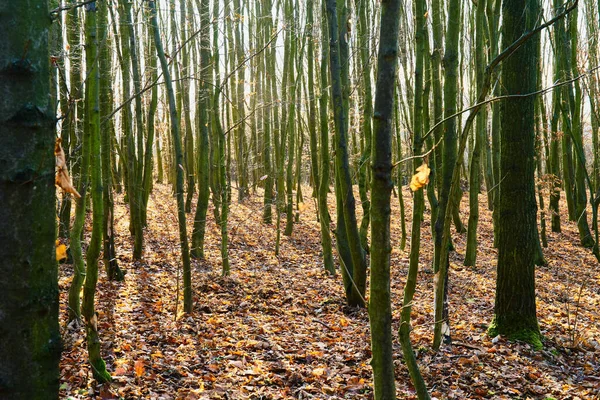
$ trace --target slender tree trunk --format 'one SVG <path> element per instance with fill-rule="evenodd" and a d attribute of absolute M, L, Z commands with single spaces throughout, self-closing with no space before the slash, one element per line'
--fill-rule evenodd
<path fill-rule="evenodd" d="M 90 141 L 86 147 L 89 152 L 91 183 L 91 194 L 93 206 L 92 223 L 92 233 L 89 246 L 86 255 L 87 262 L 83 294 L 82 313 L 85 323 L 88 354 L 94 378 L 100 383 L 111 381 L 111 376 L 106 370 L 106 365 L 100 354 L 100 341 L 98 333 L 98 323 L 94 305 L 96 288 L 98 277 L 98 263 L 103 234 L 103 200 L 101 158 L 97 155 L 101 153 L 100 138 L 100 110 L 99 85 L 100 77 L 98 59 L 97 20 L 96 1 L 86 5 L 86 19 L 85 23 L 86 39 L 86 59 L 85 120 L 86 139 Z"/>
<path fill-rule="evenodd" d="M 209 122 L 207 110 L 210 106 L 210 90 L 209 85 L 212 79 L 209 67 L 210 62 L 209 13 L 209 7 L 208 0 L 200 0 L 199 5 L 201 31 L 200 42 L 200 81 L 198 85 L 198 90 L 200 91 L 199 100 L 197 111 L 199 115 L 199 135 L 198 139 L 200 144 L 199 161 L 199 168 L 198 172 L 199 178 L 198 201 L 194 223 L 194 229 L 192 235 L 192 243 L 191 256 L 195 258 L 204 258 L 204 238 L 206 226 L 206 219 L 209 197 Z"/>
<path fill-rule="evenodd" d="M 391 252 L 390 235 L 390 200 L 392 186 L 392 133 L 394 86 L 397 66 L 400 1 L 396 0 L 383 3 L 382 7 L 380 27 L 380 38 L 377 68 L 377 77 L 372 146 L 364 146 L 372 149 L 372 197 L 373 207 L 371 211 L 372 222 L 371 229 L 372 248 L 371 255 L 371 270 L 369 316 L 371 331 L 372 364 L 374 377 L 374 399 L 396 399 L 391 327 L 392 321 L 390 285 L 390 256 Z M 363 58 L 363 68 L 367 67 Z"/>
<path fill-rule="evenodd" d="M 475 142 L 471 158 L 470 174 L 469 205 L 469 217 L 467 239 L 467 244 L 464 265 L 469 266 L 475 266 L 476 262 L 477 248 L 477 230 L 479 218 L 479 201 L 478 196 L 481 184 L 480 179 L 480 161 L 483 144 L 487 135 L 487 115 L 486 110 L 484 107 L 477 116 L 477 122 L 475 134 Z M 485 14 L 486 0 L 479 0 L 477 4 L 475 20 L 475 32 L 476 38 L 475 49 L 476 53 L 475 58 L 477 87 L 476 92 L 481 92 L 483 88 L 484 70 L 486 64 L 484 50 L 484 18 Z"/>
<path fill-rule="evenodd" d="M 148 4 L 150 8 L 154 39 L 158 57 L 160 62 L 165 82 L 168 97 L 171 122 L 171 131 L 175 152 L 175 165 L 182 165 L 183 161 L 183 154 L 181 146 L 181 140 L 174 92 L 170 73 L 164 52 L 157 20 L 155 4 L 154 0 L 149 0 Z M 186 219 L 184 203 L 184 178 L 182 168 L 177 168 L 177 193 L 176 191 L 178 214 L 179 228 L 183 268 L 184 313 L 192 313 L 193 305 L 191 281 L 191 272 L 189 250 L 186 228 Z"/>
<path fill-rule="evenodd" d="M 401 315 L 401 323 L 399 329 L 399 337 L 405 361 L 413 384 L 420 400 L 430 399 L 422 376 L 420 372 L 410 339 L 410 319 L 414 294 L 416 289 L 418 270 L 421 234 L 420 235 L 421 224 L 423 220 L 424 198 L 423 190 L 417 190 L 413 197 L 413 214 L 408 274 L 403 296 L 403 305 Z M 413 153 L 416 157 L 421 154 L 422 145 L 423 77 L 423 65 L 425 54 L 424 43 L 426 26 L 424 21 L 425 9 L 425 0 L 418 0 L 414 3 L 415 21 L 415 58 L 413 132 Z M 419 163 L 417 158 L 413 162 L 413 170 L 416 174 Z"/>
<path fill-rule="evenodd" d="M 334 0 L 327 0 L 327 11 L 329 28 L 330 48 L 329 54 L 330 58 L 330 67 L 332 98 L 336 135 L 336 170 L 338 178 L 339 193 L 338 207 L 342 207 L 347 240 L 352 262 L 351 276 L 353 281 L 347 301 L 350 305 L 363 306 L 366 283 L 366 272 L 367 268 L 365 256 L 360 240 L 355 211 L 355 204 L 350 173 L 347 134 L 347 111 L 343 94 L 342 57 L 340 51 L 340 46 L 336 38 L 339 38 L 337 7 Z M 338 229 L 342 222 L 338 220 Z"/>
<path fill-rule="evenodd" d="M 103 257 L 105 269 L 109 280 L 123 281 L 124 273 L 119 267 L 117 259 L 115 246 L 114 205 L 112 186 L 111 152 L 113 151 L 111 144 L 111 137 L 114 133 L 113 119 L 104 122 L 107 126 L 100 128 L 101 142 L 103 218 L 102 228 L 103 240 Z M 99 84 L 100 118 L 101 122 L 109 114 L 112 107 L 112 98 L 110 94 L 112 81 L 111 66 L 111 56 L 110 47 L 112 43 L 108 38 L 108 8 L 106 2 L 97 2 L 98 12 L 98 35 L 100 44 L 99 53 L 99 67 L 100 79 Z"/>
<path fill-rule="evenodd" d="M 330 223 L 331 219 L 328 208 L 327 197 L 330 190 L 330 154 L 328 118 L 328 113 L 327 106 L 328 100 L 327 63 L 328 57 L 327 34 L 326 25 L 327 21 L 325 16 L 322 16 L 321 23 L 321 48 L 320 81 L 319 114 L 320 120 L 320 178 L 318 194 L 322 248 L 323 254 L 324 267 L 331 275 L 335 275 L 335 268 L 333 263 L 332 244 L 330 229 Z M 347 294 L 349 288 L 344 281 Z M 341 268 L 345 271 L 344 267 Z"/>
<path fill-rule="evenodd" d="M 434 272 L 438 273 L 442 269 L 445 273 L 436 277 L 436 285 L 444 285 L 441 318 L 443 322 L 443 335 L 446 341 L 450 339 L 450 333 L 447 306 L 447 267 L 449 262 L 448 258 L 443 259 L 439 256 L 443 253 L 442 245 L 444 229 L 450 229 L 444 225 L 447 206 L 453 196 L 458 196 L 450 191 L 453 171 L 457 155 L 457 120 L 453 118 L 445 122 L 444 127 L 442 168 L 440 177 L 442 181 L 441 185 L 438 216 L 435 225 L 434 248 Z M 444 109 L 446 117 L 456 113 L 458 89 L 457 83 L 458 71 L 458 44 L 460 21 L 460 0 L 450 0 L 448 4 L 448 18 L 444 61 L 445 71 L 444 98 Z M 435 335 L 434 340 L 434 348 L 438 348 L 441 340 Z M 440 311 L 436 311 L 437 316 Z M 445 268 L 440 265 L 444 264 Z"/>
<path fill-rule="evenodd" d="M 368 250 L 367 235 L 370 219 L 370 202 L 368 197 L 369 185 L 369 171 L 368 167 L 371 154 L 371 134 L 372 128 L 371 123 L 373 112 L 371 82 L 371 71 L 369 59 L 369 47 L 367 37 L 369 29 L 366 11 L 366 1 L 355 0 L 356 7 L 358 11 L 358 33 L 360 60 L 360 64 L 362 72 L 361 83 L 363 94 L 362 135 L 364 139 L 365 145 L 363 152 L 358 162 L 358 179 L 360 199 L 363 211 L 363 217 L 361 221 L 359 232 L 361 242 L 363 249 Z M 390 83 L 395 81 L 395 77 L 393 77 Z M 392 95 L 389 99 L 394 99 Z"/>

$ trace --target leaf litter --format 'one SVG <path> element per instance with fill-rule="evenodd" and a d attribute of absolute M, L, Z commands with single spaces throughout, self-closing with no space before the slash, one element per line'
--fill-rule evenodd
<path fill-rule="evenodd" d="M 340 276 L 330 277 L 322 267 L 319 230 L 313 202 L 307 200 L 291 237 L 282 236 L 280 256 L 274 256 L 275 226 L 261 223 L 262 197 L 258 192 L 241 204 L 232 202 L 229 222 L 231 277 L 220 276 L 220 232 L 209 208 L 204 259 L 193 261 L 194 311 L 192 316 L 181 314 L 182 304 L 176 305 L 177 275 L 181 276 L 176 207 L 169 186 L 157 184 L 150 199 L 143 260 L 132 261 L 132 241 L 128 234 L 128 214 L 122 195 L 115 198 L 115 226 L 119 264 L 128 271 L 124 282 L 108 282 L 101 273 L 97 295 L 98 327 L 102 343 L 102 353 L 115 382 L 99 386 L 93 379 L 87 359 L 84 330 L 76 324 L 66 325 L 66 296 L 72 276 L 72 265 L 60 265 L 61 310 L 64 347 L 61 363 L 61 397 L 76 399 L 369 399 L 373 398 L 368 317 L 366 310 L 346 307 Z M 456 252 L 452 252 L 449 282 L 450 322 L 453 344 L 443 346 L 439 353 L 431 350 L 433 319 L 433 288 L 431 224 L 428 209 L 422 227 L 422 243 L 418 287 L 413 304 L 411 337 L 424 378 L 434 399 L 600 399 L 600 333 L 599 329 L 600 271 L 591 251 L 578 246 L 576 226 L 562 214 L 563 233 L 549 233 L 549 247 L 543 250 L 548 264 L 536 270 L 538 318 L 544 338 L 544 350 L 536 351 L 523 343 L 488 337 L 485 331 L 493 315 L 496 255 L 493 245 L 491 214 L 483 205 L 481 209 L 477 267 L 462 266 L 467 236 L 453 233 Z M 399 250 L 400 230 L 398 200 L 392 196 L 392 287 L 395 373 L 398 399 L 416 399 L 396 335 L 400 318 L 400 307 L 408 264 L 408 250 Z M 412 215 L 410 192 L 404 187 L 407 221 Z M 464 196 L 460 211 L 468 211 L 468 202 Z M 480 204 L 487 204 L 485 195 L 480 195 Z M 334 199 L 330 196 L 330 211 L 334 210 Z"/>

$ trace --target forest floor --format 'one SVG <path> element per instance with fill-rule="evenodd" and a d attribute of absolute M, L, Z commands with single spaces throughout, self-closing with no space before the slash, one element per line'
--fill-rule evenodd
<path fill-rule="evenodd" d="M 242 204 L 232 202 L 229 226 L 231 276 L 221 277 L 220 236 L 210 208 L 207 227 L 205 260 L 192 262 L 194 309 L 192 316 L 182 315 L 182 294 L 176 307 L 180 258 L 176 208 L 169 186 L 157 184 L 150 200 L 144 260 L 132 262 L 127 210 L 122 197 L 117 195 L 115 213 L 118 260 L 127 273 L 124 283 L 108 282 L 101 268 L 96 298 L 102 353 L 115 382 L 99 386 L 92 378 L 85 345 L 84 329 L 66 325 L 66 294 L 72 278 L 72 265 L 64 264 L 60 266 L 61 322 L 64 344 L 61 366 L 61 398 L 188 399 L 371 399 L 373 394 L 368 314 L 366 310 L 349 308 L 345 303 L 340 274 L 332 278 L 322 269 L 319 226 L 309 188 L 304 188 L 306 203 L 291 237 L 282 236 L 280 256 L 274 256 L 275 226 L 261 223 L 262 197 L 257 192 Z M 577 227 L 562 214 L 562 234 L 548 232 L 548 246 L 544 251 L 548 265 L 536 269 L 537 310 L 545 348 L 537 352 L 526 344 L 487 337 L 486 330 L 493 316 L 497 250 L 493 249 L 491 215 L 485 206 L 487 199 L 482 193 L 477 267 L 463 267 L 466 234 L 454 234 L 456 252 L 451 253 L 449 280 L 449 305 L 453 344 L 434 352 L 431 348 L 432 331 L 433 275 L 431 270 L 432 244 L 429 210 L 423 223 L 419 279 L 414 303 L 412 340 L 429 392 L 438 399 L 600 399 L 600 269 L 590 250 L 578 246 Z M 397 332 L 408 263 L 410 236 L 405 250 L 399 250 L 401 233 L 398 200 L 392 196 L 392 287 L 393 331 Z M 416 399 L 395 332 L 394 361 L 398 399 Z M 408 230 L 412 213 L 412 201 L 408 188 L 404 189 Z M 468 210 L 467 195 L 463 196 L 462 211 Z M 189 234 L 193 214 L 188 214 Z"/>

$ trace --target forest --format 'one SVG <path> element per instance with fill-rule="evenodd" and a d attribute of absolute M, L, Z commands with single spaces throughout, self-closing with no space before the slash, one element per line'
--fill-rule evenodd
<path fill-rule="evenodd" d="M 600 399 L 600 259 L 598 213 L 600 202 L 600 0 L 4 0 L 0 2 L 0 172 L 0 399 L 574 399 Z"/>

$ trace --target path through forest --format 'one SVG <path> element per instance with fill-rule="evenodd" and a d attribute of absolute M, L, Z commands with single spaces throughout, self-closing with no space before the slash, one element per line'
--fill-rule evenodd
<path fill-rule="evenodd" d="M 254 195 L 243 204 L 231 203 L 230 242 L 231 277 L 220 277 L 219 233 L 210 208 L 207 229 L 206 260 L 193 262 L 194 310 L 193 316 L 175 315 L 177 277 L 180 260 L 175 202 L 167 185 L 156 185 L 150 200 L 144 262 L 131 262 L 132 241 L 128 234 L 128 215 L 121 195 L 116 200 L 115 215 L 119 264 L 127 270 L 125 283 L 108 282 L 102 270 L 97 295 L 98 324 L 105 361 L 115 381 L 110 385 L 97 386 L 91 377 L 84 341 L 84 329 L 66 325 L 66 295 L 72 275 L 72 265 L 63 264 L 60 269 L 61 311 L 64 345 L 61 367 L 61 396 L 75 398 L 176 399 L 342 399 L 365 399 L 372 398 L 368 312 L 346 307 L 340 277 L 330 278 L 322 268 L 319 226 L 315 219 L 314 200 L 307 201 L 291 238 L 284 237 L 279 258 L 274 255 L 275 229 L 262 223 L 262 196 Z M 600 274 L 590 251 L 579 247 L 575 223 L 563 223 L 563 234 L 549 234 L 549 247 L 544 250 L 549 265 L 537 269 L 538 316 L 545 339 L 543 351 L 532 351 L 528 345 L 489 338 L 485 332 L 493 314 L 496 252 L 492 245 L 491 213 L 482 209 L 480 222 L 478 267 L 462 267 L 466 234 L 455 236 L 458 253 L 452 253 L 449 294 L 453 344 L 434 354 L 430 347 L 432 335 L 433 275 L 430 266 L 432 244 L 428 210 L 422 230 L 421 270 L 413 310 L 413 342 L 427 384 L 433 397 L 456 399 L 477 398 L 592 399 L 600 393 Z M 403 287 L 408 263 L 408 251 L 399 250 L 400 231 L 398 201 L 392 197 L 392 275 L 393 331 L 397 333 Z M 397 340 L 394 345 L 398 398 L 415 398 Z M 411 197 L 405 187 L 408 220 L 411 215 Z M 479 204 L 487 204 L 482 194 Z"/>

